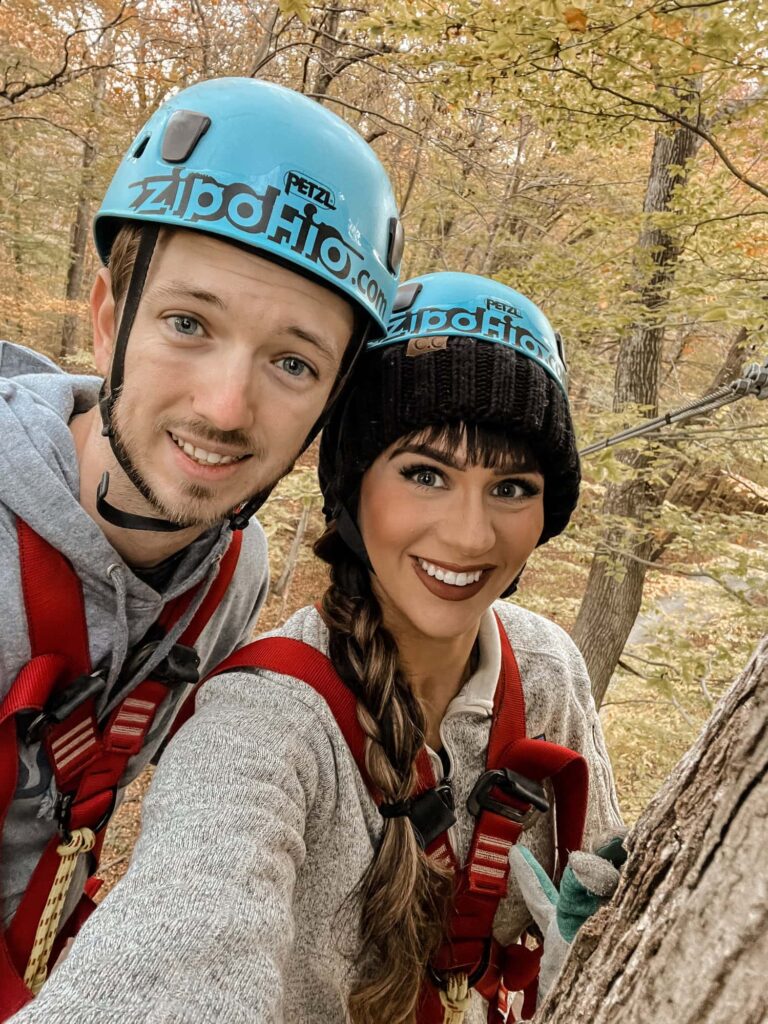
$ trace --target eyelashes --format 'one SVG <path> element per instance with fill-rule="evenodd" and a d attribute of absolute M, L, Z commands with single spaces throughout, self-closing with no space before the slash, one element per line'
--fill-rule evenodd
<path fill-rule="evenodd" d="M 401 476 L 425 490 L 447 489 L 448 485 L 446 475 L 441 469 L 429 464 L 411 464 L 401 467 L 398 472 Z M 518 500 L 525 498 L 534 497 L 542 493 L 542 486 L 535 480 L 513 476 L 499 479 L 492 489 L 493 496 L 508 500 Z M 508 493 L 501 493 L 505 488 Z"/>

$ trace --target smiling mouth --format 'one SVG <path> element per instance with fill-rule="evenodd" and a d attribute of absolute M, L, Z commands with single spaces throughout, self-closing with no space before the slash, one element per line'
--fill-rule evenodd
<path fill-rule="evenodd" d="M 417 561 L 422 570 L 431 577 L 449 585 L 457 587 L 466 587 L 478 582 L 488 569 L 484 568 L 455 572 L 417 556 Z"/>
<path fill-rule="evenodd" d="M 219 466 L 228 465 L 239 462 L 251 457 L 250 453 L 234 456 L 213 452 L 185 441 L 176 435 L 169 431 L 169 435 L 175 444 L 191 459 L 201 465 L 208 466 Z"/>

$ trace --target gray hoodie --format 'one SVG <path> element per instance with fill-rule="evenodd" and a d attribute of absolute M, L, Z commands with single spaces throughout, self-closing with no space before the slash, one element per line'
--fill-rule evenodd
<path fill-rule="evenodd" d="M 174 738 L 160 764 L 144 806 L 143 829 L 128 873 L 86 924 L 67 959 L 54 972 L 36 1000 L 11 1019 L 18 1024 L 344 1024 L 352 981 L 349 956 L 356 948 L 360 917 L 352 894 L 379 843 L 383 823 L 340 730 L 323 698 L 306 684 L 284 674 L 235 672 L 216 677 L 203 687 L 195 716 Z M 446 711 L 440 730 L 456 801 L 457 820 L 448 837 L 461 863 L 466 860 L 474 823 L 466 808 L 467 795 L 484 768 L 495 691 L 501 664 L 501 645 L 493 611 L 497 612 L 515 652 L 523 683 L 527 733 L 583 753 L 590 769 L 585 847 L 601 833 L 621 826 L 612 776 L 583 660 L 571 640 L 557 625 L 507 602 L 497 602 L 480 623 L 478 667 Z M 514 940 L 531 920 L 516 882 L 510 878 L 508 894 L 497 910 L 494 933 L 504 944 Z M 328 633 L 316 610 L 308 607 L 295 614 L 279 632 L 328 653 Z M 554 860 L 552 813 L 539 817 L 521 839 L 550 871 Z M 487 1021 L 487 1007 L 475 992 L 464 1024 Z M 431 754 L 437 778 L 443 775 L 441 759 Z"/>
<path fill-rule="evenodd" d="M 161 660 L 183 630 L 214 577 L 232 535 L 224 525 L 207 531 L 189 546 L 160 594 L 133 573 L 79 503 L 79 469 L 69 419 L 95 405 L 102 381 L 95 377 L 69 375 L 38 353 L 7 342 L 0 342 L 0 582 L 0 700 L 6 694 L 31 655 L 21 587 L 15 519 L 20 517 L 67 558 L 79 576 L 84 594 L 92 667 L 105 669 L 109 678 L 96 703 L 102 720 L 136 681 L 120 676 L 126 655 L 156 621 L 166 602 L 203 581 L 197 598 L 157 650 L 147 669 Z M 55 830 L 53 815 L 55 792 L 50 768 L 40 744 L 21 745 L 17 793 L 5 823 L 0 854 L 0 882 L 2 921 L 7 925 L 42 850 Z M 261 527 L 255 521 L 246 532 L 236 574 L 223 600 L 196 644 L 203 674 L 250 637 L 266 592 L 268 572 L 266 541 Z M 122 787 L 132 780 L 157 751 L 186 692 L 183 687 L 161 707 L 142 753 L 130 761 Z M 72 885 L 67 912 L 80 892 L 85 866 Z"/>

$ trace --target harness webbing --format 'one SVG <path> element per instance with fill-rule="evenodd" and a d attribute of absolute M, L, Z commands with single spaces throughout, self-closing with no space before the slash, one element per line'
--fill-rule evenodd
<path fill-rule="evenodd" d="M 67 800 L 67 814 L 61 819 L 64 839 L 54 834 L 41 856 L 7 931 L 0 935 L 0 1020 L 6 1019 L 28 1001 L 32 993 L 22 980 L 24 974 L 39 987 L 46 974 L 48 954 L 66 895 L 63 890 L 74 862 L 61 871 L 62 859 L 92 832 L 91 869 L 95 870 L 115 796 L 129 760 L 141 750 L 158 709 L 174 686 L 173 682 L 148 679 L 140 683 L 115 708 L 102 729 L 97 722 L 94 696 L 88 696 L 59 722 L 45 723 L 41 735 L 54 775 L 59 798 Z M 32 659 L 23 667 L 0 707 L 0 834 L 18 782 L 18 740 L 15 716 L 22 712 L 43 712 L 53 695 L 73 693 L 93 682 L 82 586 L 69 561 L 21 520 L 17 520 L 20 566 Z M 242 540 L 240 533 L 234 535 L 215 577 L 194 616 L 176 643 L 192 647 L 221 601 L 235 571 Z M 199 592 L 199 586 L 168 603 L 158 621 L 166 632 L 179 620 Z M 76 910 L 70 919 L 82 923 L 85 914 Z"/>
<path fill-rule="evenodd" d="M 510 993 L 525 992 L 524 1014 L 534 1012 L 540 952 L 518 943 L 503 946 L 493 938 L 493 922 L 500 900 L 506 896 L 510 869 L 508 853 L 527 826 L 484 808 L 478 816 L 466 865 L 461 868 L 445 831 L 426 848 L 426 853 L 454 870 L 455 896 L 446 942 L 430 967 L 435 977 L 424 986 L 418 1012 L 418 1024 L 439 1024 L 447 1019 L 445 987 L 465 992 L 450 979 L 465 976 L 489 1003 L 488 1021 L 494 1024 L 510 1020 Z M 502 625 L 497 619 L 502 648 L 502 667 L 495 694 L 486 769 L 509 768 L 537 782 L 550 779 L 556 800 L 556 844 L 560 872 L 570 852 L 581 847 L 587 802 L 587 766 L 581 754 L 545 741 L 525 738 L 525 710 L 522 684 L 514 653 Z M 283 637 L 267 637 L 240 648 L 216 668 L 207 678 L 229 671 L 258 668 L 290 676 L 311 685 L 327 702 L 376 804 L 382 800 L 367 774 L 365 762 L 365 736 L 357 716 L 357 701 L 326 656 L 303 642 Z M 419 794 L 437 785 L 429 755 L 424 746 L 418 754 Z M 500 801 L 522 813 L 527 807 L 502 793 Z"/>

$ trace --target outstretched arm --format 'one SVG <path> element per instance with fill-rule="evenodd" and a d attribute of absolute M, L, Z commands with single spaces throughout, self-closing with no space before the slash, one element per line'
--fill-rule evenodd
<path fill-rule="evenodd" d="M 38 998 L 13 1018 L 14 1024 L 144 1024 L 148 1021 L 175 1024 L 283 1022 L 284 969 L 294 941 L 293 896 L 296 876 L 305 858 L 304 827 L 318 790 L 318 750 L 329 741 L 294 689 L 256 676 L 233 674 L 216 678 L 203 689 L 197 714 L 178 734 L 163 757 L 144 807 L 143 829 L 128 873 L 83 929 L 71 952 L 44 987 Z"/>

